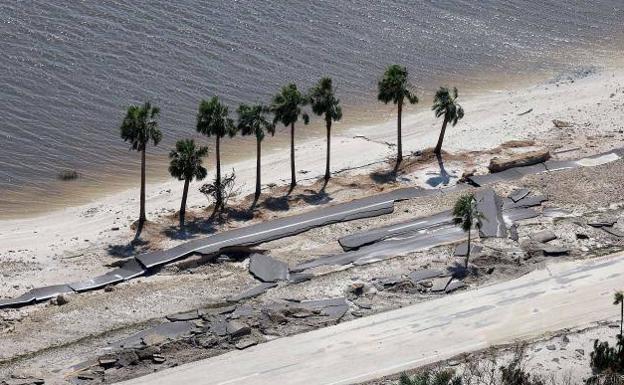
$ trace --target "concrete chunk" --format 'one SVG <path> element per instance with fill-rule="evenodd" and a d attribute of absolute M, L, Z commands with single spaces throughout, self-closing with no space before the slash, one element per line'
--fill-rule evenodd
<path fill-rule="evenodd" d="M 508 210 L 516 208 L 527 208 L 540 205 L 548 199 L 545 196 L 541 195 L 526 197 L 522 199 L 515 202 L 511 199 L 507 198 L 503 200 L 503 210 Z"/>
<path fill-rule="evenodd" d="M 548 230 L 544 230 L 530 236 L 531 239 L 536 242 L 542 243 L 546 243 L 551 241 L 557 239 L 557 237 L 552 231 Z"/>
<path fill-rule="evenodd" d="M 453 279 L 447 286 L 445 289 L 445 293 L 450 293 L 457 290 L 462 288 L 466 286 L 465 285 L 464 282 L 457 280 Z"/>
<path fill-rule="evenodd" d="M 530 190 L 526 188 L 520 188 L 522 189 L 517 189 L 512 192 L 508 197 L 510 199 L 514 202 L 517 202 L 522 199 L 526 197 L 530 192 Z"/>
<path fill-rule="evenodd" d="M 468 244 L 469 243 L 465 242 L 460 244 L 455 248 L 454 255 L 456 257 L 466 257 L 468 252 Z M 470 251 L 472 256 L 474 256 L 482 251 L 482 246 L 473 244 L 471 245 L 471 249 Z"/>
<path fill-rule="evenodd" d="M 445 273 L 441 270 L 435 269 L 419 269 L 409 274 L 409 277 L 412 283 L 416 284 L 421 281 L 430 279 L 442 276 Z"/>
<path fill-rule="evenodd" d="M 228 322 L 226 326 L 226 330 L 229 335 L 233 337 L 240 337 L 248 334 L 252 331 L 251 330 L 248 325 L 245 324 L 241 322 L 234 320 Z"/>
<path fill-rule="evenodd" d="M 192 310 L 192 311 L 180 313 L 175 314 L 166 316 L 166 318 L 170 321 L 186 321 L 198 319 L 200 318 L 199 312 L 196 310 Z"/>
<path fill-rule="evenodd" d="M 102 288 L 108 285 L 117 283 L 123 281 L 123 277 L 115 274 L 108 273 L 88 280 L 72 283 L 68 285 L 77 292 L 82 292 Z"/>
<path fill-rule="evenodd" d="M 538 217 L 541 214 L 533 209 L 529 208 L 514 208 L 507 210 L 503 211 L 503 216 L 505 220 L 509 223 L 513 223 L 517 221 Z"/>
<path fill-rule="evenodd" d="M 289 279 L 289 269 L 286 263 L 276 260 L 269 256 L 261 254 L 254 254 L 250 256 L 249 272 L 263 282 L 272 282 Z"/>
<path fill-rule="evenodd" d="M 123 278 L 123 280 L 128 280 L 145 274 L 146 270 L 135 258 L 132 258 L 127 261 L 120 267 L 108 273 L 110 274 L 119 276 Z"/>
<path fill-rule="evenodd" d="M 445 291 L 452 279 L 452 277 L 445 277 L 441 278 L 433 279 L 433 283 L 431 289 L 432 292 L 440 292 Z"/>
<path fill-rule="evenodd" d="M 624 232 L 612 227 L 602 227 L 602 230 L 614 236 L 622 238 L 624 237 Z"/>
<path fill-rule="evenodd" d="M 237 302 L 246 299 L 252 298 L 264 293 L 271 288 L 278 286 L 276 283 L 261 283 L 261 284 L 244 291 L 237 295 L 232 296 L 227 299 L 230 302 Z"/>
<path fill-rule="evenodd" d="M 36 288 L 30 291 L 35 298 L 36 301 L 43 301 L 54 298 L 61 294 L 74 293 L 73 289 L 67 285 L 54 285 L 40 288 Z"/>
<path fill-rule="evenodd" d="M 492 189 L 486 189 L 477 192 L 476 196 L 477 204 L 477 209 L 481 215 L 479 230 L 481 237 L 497 237 L 501 238 L 507 236 L 506 228 L 502 216 L 502 203 L 499 198 Z"/>
<path fill-rule="evenodd" d="M 0 299 L 0 309 L 7 308 L 15 308 L 31 304 L 35 301 L 35 297 L 32 292 L 28 292 L 16 298 Z"/>

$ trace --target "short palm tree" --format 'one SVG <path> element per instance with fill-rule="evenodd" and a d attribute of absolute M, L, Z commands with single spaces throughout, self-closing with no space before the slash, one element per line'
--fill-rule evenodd
<path fill-rule="evenodd" d="M 307 100 L 298 89 L 296 85 L 291 83 L 283 87 L 280 92 L 273 97 L 270 109 L 274 116 L 274 123 L 280 122 L 286 127 L 290 126 L 291 132 L 291 147 L 290 152 L 291 174 L 291 188 L 296 185 L 295 158 L 295 146 L 294 142 L 295 134 L 295 124 L 301 115 L 305 125 L 309 123 L 309 118 L 307 114 L 303 112 L 301 107 L 307 104 Z"/>
<path fill-rule="evenodd" d="M 323 116 L 325 121 L 327 137 L 326 158 L 326 168 L 324 177 L 326 181 L 330 179 L 330 158 L 331 136 L 331 130 L 332 122 L 340 120 L 342 117 L 342 110 L 339 99 L 336 98 L 332 84 L 332 79 L 328 77 L 324 77 L 319 81 L 317 85 L 310 90 L 309 94 L 309 98 L 312 110 L 316 115 Z"/>
<path fill-rule="evenodd" d="M 130 143 L 132 149 L 141 153 L 140 209 L 137 237 L 138 236 L 146 219 L 145 208 L 145 190 L 146 172 L 145 161 L 147 144 L 151 141 L 156 147 L 162 139 L 162 134 L 158 126 L 157 118 L 158 118 L 160 111 L 158 107 L 152 106 L 150 102 L 146 102 L 141 106 L 135 105 L 128 107 L 125 118 L 124 118 L 120 127 L 121 138 L 125 141 Z"/>
<path fill-rule="evenodd" d="M 215 96 L 208 100 L 203 100 L 200 102 L 199 109 L 197 116 L 197 120 L 196 131 L 209 137 L 215 136 L 216 170 L 216 179 L 217 197 L 216 208 L 219 208 L 223 202 L 223 198 L 221 195 L 221 170 L 220 147 L 220 142 L 226 135 L 232 137 L 236 134 L 236 129 L 232 119 L 229 116 L 228 107 L 220 102 L 219 98 Z"/>
<path fill-rule="evenodd" d="M 238 129 L 241 130 L 242 135 L 255 135 L 256 139 L 257 160 L 256 171 L 256 179 L 255 200 L 259 198 L 261 190 L 261 144 L 267 132 L 274 136 L 275 130 L 275 124 L 267 118 L 268 108 L 261 105 L 254 105 L 252 106 L 241 104 L 237 110 L 238 116 Z"/>
<path fill-rule="evenodd" d="M 621 323 L 621 328 L 620 335 L 624 337 L 624 292 L 620 291 L 619 291 L 615 293 L 614 298 L 614 305 L 620 305 L 621 316 L 620 325 Z"/>
<path fill-rule="evenodd" d="M 401 129 L 403 105 L 406 99 L 411 104 L 418 103 L 418 98 L 410 89 L 408 82 L 408 72 L 406 68 L 395 64 L 388 67 L 385 72 L 383 77 L 378 84 L 378 99 L 386 104 L 392 102 L 397 105 L 398 114 L 397 117 L 397 166 L 402 160 L 402 134 Z"/>
<path fill-rule="evenodd" d="M 454 127 L 458 122 L 458 121 L 464 117 L 464 109 L 457 103 L 458 93 L 457 88 L 453 88 L 452 94 L 447 87 L 441 87 L 435 94 L 432 110 L 435 111 L 436 118 L 443 116 L 444 118 L 442 127 L 438 141 L 434 153 L 440 155 L 447 125 L 450 122 Z"/>
<path fill-rule="evenodd" d="M 183 193 L 179 215 L 180 227 L 184 227 L 186 204 L 188 193 L 188 189 L 190 182 L 194 179 L 201 180 L 205 178 L 207 174 L 207 170 L 202 164 L 202 158 L 208 154 L 208 146 L 197 147 L 193 139 L 185 139 L 176 142 L 175 149 L 170 152 L 169 156 L 170 160 L 169 171 L 172 176 L 184 182 Z"/>
<path fill-rule="evenodd" d="M 481 215 L 478 211 L 476 205 L 476 200 L 473 194 L 467 194 L 459 197 L 453 208 L 452 213 L 454 223 L 462 228 L 462 230 L 466 232 L 468 236 L 468 240 L 466 260 L 466 268 L 468 265 L 468 260 L 470 256 L 471 246 L 471 230 L 475 223 L 478 227 Z"/>

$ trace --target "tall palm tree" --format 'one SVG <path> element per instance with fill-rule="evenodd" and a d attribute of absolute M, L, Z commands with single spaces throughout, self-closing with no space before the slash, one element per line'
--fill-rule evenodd
<path fill-rule="evenodd" d="M 241 104 L 237 110 L 238 116 L 238 129 L 241 130 L 242 135 L 255 135 L 256 139 L 257 162 L 256 169 L 256 181 L 255 200 L 259 198 L 261 190 L 261 144 L 267 132 L 274 136 L 275 130 L 275 124 L 273 123 L 267 118 L 268 108 L 261 105 L 254 105 L 252 106 Z"/>
<path fill-rule="evenodd" d="M 444 87 L 440 87 L 440 88 L 435 95 L 432 109 L 435 113 L 436 118 L 444 116 L 443 124 L 437 144 L 434 153 L 440 155 L 447 125 L 450 122 L 454 127 L 458 122 L 458 121 L 464 117 L 464 109 L 457 103 L 458 93 L 457 88 L 453 88 L 452 94 L 448 88 Z"/>
<path fill-rule="evenodd" d="M 307 100 L 297 88 L 295 84 L 291 83 L 283 87 L 280 92 L 273 97 L 270 109 L 274 116 L 274 123 L 280 122 L 286 127 L 290 126 L 291 136 L 290 162 L 291 164 L 291 189 L 296 185 L 295 158 L 295 146 L 294 142 L 295 132 L 295 124 L 301 115 L 305 125 L 309 123 L 309 117 L 306 113 L 302 111 L 301 107 L 307 103 Z"/>
<path fill-rule="evenodd" d="M 209 137 L 215 136 L 216 170 L 216 180 L 217 196 L 216 209 L 222 205 L 221 176 L 220 142 L 226 135 L 232 137 L 236 134 L 236 130 L 233 121 L 229 116 L 228 107 L 220 102 L 219 98 L 215 96 L 208 100 L 203 100 L 200 102 L 199 109 L 197 116 L 197 120 L 196 131 Z"/>
<path fill-rule="evenodd" d="M 403 106 L 406 99 L 411 104 L 418 103 L 418 98 L 410 89 L 408 82 L 408 72 L 406 68 L 395 64 L 388 67 L 385 72 L 383 77 L 378 84 L 378 99 L 386 104 L 392 102 L 397 105 L 398 114 L 397 117 L 397 166 L 402 160 L 402 135 L 401 131 L 402 115 Z"/>
<path fill-rule="evenodd" d="M 120 127 L 121 138 L 125 141 L 130 143 L 132 150 L 139 151 L 141 155 L 140 207 L 139 222 L 137 230 L 137 238 L 140 233 L 146 219 L 145 208 L 145 189 L 146 171 L 145 167 L 146 151 L 147 144 L 151 141 L 156 147 L 162 139 L 162 134 L 158 126 L 157 118 L 158 118 L 160 111 L 158 107 L 154 106 L 148 101 L 141 106 L 135 105 L 128 107 L 125 118 L 124 118 Z"/>
<path fill-rule="evenodd" d="M 203 146 L 197 147 L 193 139 L 185 139 L 176 142 L 175 149 L 170 152 L 169 156 L 170 160 L 169 171 L 172 176 L 184 182 L 183 193 L 179 215 L 180 227 L 184 227 L 186 204 L 188 193 L 188 189 L 190 182 L 194 179 L 201 180 L 205 178 L 207 174 L 207 170 L 202 164 L 202 158 L 208 154 L 208 147 Z"/>
<path fill-rule="evenodd" d="M 466 268 L 468 265 L 468 260 L 470 256 L 471 246 L 471 230 L 475 223 L 478 227 L 481 215 L 478 211 L 476 205 L 476 200 L 473 194 L 467 194 L 459 197 L 453 208 L 452 213 L 454 223 L 462 228 L 462 230 L 466 232 L 468 236 L 468 240 L 466 260 Z"/>
<path fill-rule="evenodd" d="M 322 77 L 316 86 L 311 89 L 309 93 L 309 99 L 312 110 L 315 114 L 320 116 L 323 115 L 326 123 L 327 142 L 326 155 L 326 169 L 324 177 L 326 181 L 330 179 L 330 157 L 331 135 L 331 130 L 332 122 L 340 120 L 342 117 L 342 107 L 339 105 L 340 101 L 335 96 L 331 78 L 327 77 Z"/>
<path fill-rule="evenodd" d="M 621 315 L 621 329 L 620 334 L 623 338 L 624 336 L 624 292 L 620 291 L 619 291 L 615 293 L 614 298 L 614 305 L 620 305 Z"/>

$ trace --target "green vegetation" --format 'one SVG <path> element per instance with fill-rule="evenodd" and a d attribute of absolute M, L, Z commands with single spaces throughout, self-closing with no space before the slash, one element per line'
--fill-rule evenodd
<path fill-rule="evenodd" d="M 209 137 L 215 137 L 216 169 L 216 178 L 215 182 L 217 187 L 218 192 L 215 209 L 219 209 L 223 202 L 223 198 L 221 194 L 221 163 L 220 142 L 226 135 L 232 137 L 236 134 L 236 128 L 232 120 L 229 116 L 228 107 L 221 103 L 216 95 L 209 100 L 203 100 L 200 102 L 199 109 L 197 116 L 197 120 L 196 131 Z"/>
<path fill-rule="evenodd" d="M 197 147 L 192 139 L 178 140 L 174 149 L 170 152 L 169 156 L 170 160 L 169 171 L 171 175 L 179 180 L 184 181 L 184 186 L 179 215 L 180 227 L 184 227 L 187 197 L 189 184 L 194 179 L 201 180 L 205 178 L 207 174 L 207 170 L 202 165 L 202 158 L 208 154 L 208 147 Z"/>
<path fill-rule="evenodd" d="M 309 124 L 309 115 L 301 110 L 303 105 L 307 104 L 307 100 L 302 93 L 298 90 L 296 85 L 292 83 L 283 87 L 280 92 L 273 97 L 270 109 L 274 116 L 274 124 L 280 122 L 286 127 L 290 126 L 291 144 L 290 152 L 291 174 L 291 188 L 296 187 L 295 152 L 295 124 L 301 116 L 305 124 Z"/>
<path fill-rule="evenodd" d="M 256 177 L 255 200 L 259 198 L 261 191 L 261 144 L 267 132 L 274 136 L 275 130 L 275 125 L 267 117 L 268 108 L 261 105 L 247 106 L 249 105 L 241 104 L 237 110 L 238 116 L 238 129 L 241 131 L 242 135 L 255 135 L 256 139 L 256 152 L 257 156 L 256 167 Z"/>
<path fill-rule="evenodd" d="M 464 117 L 464 109 L 457 103 L 458 93 L 457 88 L 453 88 L 452 94 L 449 89 L 445 87 L 440 87 L 440 89 L 436 92 L 432 109 L 434 111 L 437 118 L 444 116 L 443 123 L 438 141 L 434 151 L 437 156 L 441 154 L 443 142 L 447 125 L 450 122 L 454 127 L 458 122 L 458 121 Z"/>
<path fill-rule="evenodd" d="M 312 110 L 316 115 L 323 116 L 325 121 L 327 138 L 326 157 L 326 168 L 324 178 L 327 182 L 330 178 L 330 158 L 331 136 L 331 130 L 332 122 L 340 120 L 342 117 L 342 110 L 339 99 L 336 98 L 332 83 L 332 79 L 328 77 L 324 77 L 319 81 L 317 85 L 310 90 L 309 97 Z"/>
<path fill-rule="evenodd" d="M 467 268 L 471 249 L 471 229 L 475 223 L 478 227 L 481 215 L 477 209 L 476 204 L 476 200 L 473 194 L 467 194 L 459 197 L 454 206 L 452 212 L 454 223 L 462 228 L 463 231 L 467 233 L 468 237 L 467 245 L 466 266 Z"/>
<path fill-rule="evenodd" d="M 130 142 L 132 150 L 141 152 L 141 171 L 140 204 L 139 224 L 137 228 L 137 237 L 139 236 L 144 223 L 146 221 L 145 206 L 145 182 L 146 178 L 145 167 L 145 157 L 147 144 L 151 141 L 156 147 L 162 138 L 162 134 L 159 129 L 157 119 L 159 115 L 160 111 L 158 107 L 152 106 L 150 102 L 145 102 L 143 106 L 130 106 L 120 127 L 121 137 L 125 142 Z"/>
<path fill-rule="evenodd" d="M 378 99 L 386 104 L 393 102 L 397 107 L 397 166 L 402 162 L 402 134 L 401 129 L 403 105 L 406 99 L 411 104 L 418 103 L 418 98 L 411 89 L 408 83 L 408 72 L 406 68 L 398 65 L 391 65 L 386 70 L 383 77 L 378 84 Z"/>

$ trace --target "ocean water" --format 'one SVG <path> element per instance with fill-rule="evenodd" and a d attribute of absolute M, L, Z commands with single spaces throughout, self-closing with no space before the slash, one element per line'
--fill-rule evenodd
<path fill-rule="evenodd" d="M 622 0 L 586 1 L 540 0 L 352 1 L 348 0 L 320 1 L 290 0 L 286 1 L 102 0 L 7 0 L 0 3 L 0 218 L 27 215 L 87 201 L 95 196 L 137 185 L 138 158 L 119 137 L 118 128 L 127 105 L 150 100 L 162 109 L 160 123 L 165 139 L 157 149 L 151 149 L 148 167 L 151 181 L 167 178 L 166 155 L 177 138 L 194 137 L 195 116 L 199 99 L 218 95 L 232 107 L 243 102 L 265 102 L 286 82 L 294 81 L 305 89 L 321 76 L 333 76 L 344 106 L 346 124 L 357 124 L 358 119 L 373 119 L 383 107 L 375 102 L 376 83 L 386 65 L 402 63 L 410 70 L 412 82 L 423 93 L 450 81 L 465 88 L 486 89 L 496 81 L 559 73 L 599 65 L 621 54 L 623 7 Z M 224 150 L 225 161 L 241 158 L 250 153 L 236 141 Z M 64 169 L 77 170 L 81 178 L 72 182 L 60 182 L 56 175 Z M 307 136 L 317 132 L 309 128 Z"/>

